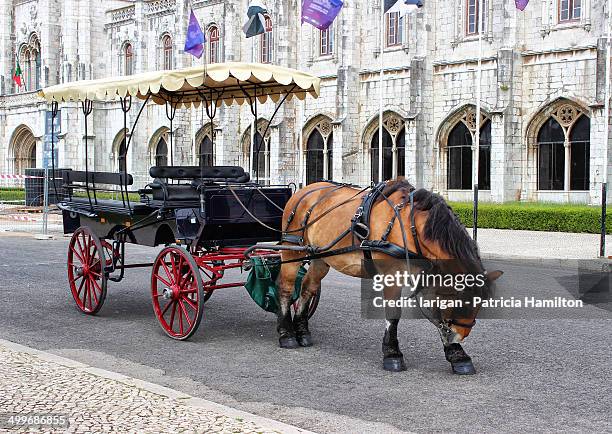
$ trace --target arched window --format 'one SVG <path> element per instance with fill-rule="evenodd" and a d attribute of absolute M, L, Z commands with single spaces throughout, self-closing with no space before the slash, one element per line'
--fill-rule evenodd
<path fill-rule="evenodd" d="M 249 167 L 251 178 L 253 181 L 257 181 L 262 184 L 269 183 L 271 166 L 270 155 L 270 131 L 265 129 L 267 129 L 268 121 L 260 119 L 256 127 L 254 139 L 252 143 L 252 125 L 251 123 L 242 137 L 242 147 L 243 163 L 244 167 Z M 262 135 L 266 132 L 265 139 Z"/>
<path fill-rule="evenodd" d="M 552 117 L 547 120 L 538 133 L 538 190 L 564 190 L 564 185 L 565 159 L 564 150 L 565 136 L 562 126 Z"/>
<path fill-rule="evenodd" d="M 213 143 L 209 135 L 205 135 L 200 145 L 199 156 L 199 165 L 205 167 L 210 167 L 214 165 L 214 154 Z"/>
<path fill-rule="evenodd" d="M 382 146 L 383 158 L 383 180 L 393 179 L 399 176 L 405 176 L 405 133 L 404 122 L 396 115 L 387 115 L 383 122 L 383 142 Z M 379 129 L 377 128 L 373 133 L 370 144 L 371 168 L 371 178 L 373 182 L 378 182 L 379 178 Z"/>
<path fill-rule="evenodd" d="M 216 26 L 211 26 L 209 29 L 209 39 L 208 37 L 209 43 L 209 63 L 219 63 L 219 49 L 220 37 L 219 28 Z"/>
<path fill-rule="evenodd" d="M 254 137 L 253 158 L 253 171 L 252 178 L 261 181 L 269 178 L 269 156 L 267 140 L 264 140 L 260 133 L 256 132 Z"/>
<path fill-rule="evenodd" d="M 472 182 L 472 177 L 474 153 L 472 146 L 475 136 L 475 119 L 473 112 L 468 111 L 464 117 L 454 126 L 449 135 L 447 145 L 447 185 L 448 189 L 469 190 L 473 188 Z M 490 190 L 490 158 L 491 136 L 491 120 L 485 119 L 481 125 L 480 134 L 478 186 L 482 190 Z"/>
<path fill-rule="evenodd" d="M 133 47 L 131 43 L 126 43 L 123 48 L 124 62 L 123 69 L 124 75 L 132 75 L 134 72 L 134 58 Z"/>
<path fill-rule="evenodd" d="M 117 167 L 119 172 L 127 173 L 127 158 L 126 154 L 127 154 L 126 140 L 125 136 L 124 136 L 120 143 L 117 156 Z"/>
<path fill-rule="evenodd" d="M 540 128 L 537 135 L 538 163 L 538 190 L 589 190 L 590 166 L 590 118 L 578 108 L 572 104 L 563 104 L 557 108 Z"/>
<path fill-rule="evenodd" d="M 310 135 L 306 144 L 306 183 L 308 184 L 325 180 L 331 180 L 333 176 L 333 161 L 332 157 L 333 141 L 333 135 L 331 134 L 325 139 L 319 129 L 315 128 Z"/>
<path fill-rule="evenodd" d="M 40 43 L 36 35 L 34 33 L 30 38 L 28 44 L 23 46 L 19 58 L 19 62 L 22 69 L 23 78 L 22 80 L 25 91 L 33 91 L 41 87 L 41 56 Z"/>
<path fill-rule="evenodd" d="M 172 39 L 170 35 L 164 35 L 162 39 L 162 44 L 163 54 L 162 61 L 163 61 L 162 65 L 164 70 L 171 70 L 173 67 L 172 57 L 173 51 L 173 46 Z"/>
<path fill-rule="evenodd" d="M 160 138 L 156 146 L 155 153 L 155 166 L 168 166 L 168 147 L 165 138 Z"/>
<path fill-rule="evenodd" d="M 260 45 L 260 63 L 272 63 L 273 59 L 273 27 L 271 18 L 267 14 L 265 17 L 265 33 L 261 34 Z"/>
<path fill-rule="evenodd" d="M 306 171 L 306 183 L 308 184 L 324 180 L 331 180 L 333 177 L 333 134 L 331 120 L 326 117 L 321 116 L 312 123 L 309 123 L 307 127 L 307 137 L 304 151 L 305 155 Z"/>
<path fill-rule="evenodd" d="M 572 127 L 570 135 L 570 190 L 589 190 L 590 158 L 590 119 L 583 114 Z"/>

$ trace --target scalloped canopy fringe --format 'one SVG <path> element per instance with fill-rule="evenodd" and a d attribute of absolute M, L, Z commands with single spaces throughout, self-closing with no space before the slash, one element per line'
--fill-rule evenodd
<path fill-rule="evenodd" d="M 269 98 L 276 103 L 287 94 L 287 101 L 295 97 L 302 100 L 309 94 L 316 99 L 320 94 L 320 78 L 297 70 L 273 65 L 231 62 L 208 65 L 205 72 L 202 65 L 179 70 L 147 72 L 129 76 L 72 82 L 45 88 L 39 92 L 39 96 L 49 101 L 113 100 L 119 97 L 133 96 L 143 100 L 149 98 L 154 102 L 161 105 L 169 103 L 177 107 L 198 107 L 203 103 L 221 105 L 243 104 L 252 101 L 255 96 L 260 103 L 265 103 Z"/>

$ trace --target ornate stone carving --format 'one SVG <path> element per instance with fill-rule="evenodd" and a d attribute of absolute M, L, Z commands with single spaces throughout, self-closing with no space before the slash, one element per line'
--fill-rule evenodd
<path fill-rule="evenodd" d="M 176 0 L 153 0 L 155 1 L 150 1 L 146 3 L 146 14 L 150 14 L 167 13 L 174 11 L 176 8 Z"/>
<path fill-rule="evenodd" d="M 556 113 L 556 117 L 561 125 L 565 127 L 569 127 L 577 118 L 580 113 L 575 107 L 569 104 L 565 104 L 560 106 Z"/>
<path fill-rule="evenodd" d="M 324 138 L 326 138 L 330 135 L 332 131 L 332 127 L 330 122 L 326 119 L 318 123 L 317 127 Z"/>

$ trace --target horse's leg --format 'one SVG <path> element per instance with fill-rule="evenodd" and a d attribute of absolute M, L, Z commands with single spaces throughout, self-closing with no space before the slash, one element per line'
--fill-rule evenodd
<path fill-rule="evenodd" d="M 330 267 L 322 260 L 313 260 L 311 263 L 302 283 L 300 298 L 297 301 L 297 307 L 294 315 L 293 324 L 297 340 L 299 345 L 305 347 L 312 346 L 312 341 L 311 334 L 308 327 L 308 319 L 310 302 L 321 288 L 321 280 L 327 275 Z"/>
<path fill-rule="evenodd" d="M 279 344 L 281 348 L 293 349 L 298 347 L 298 342 L 296 339 L 291 314 L 291 300 L 295 285 L 295 282 L 300 263 L 286 263 L 282 265 L 278 280 L 279 296 L 279 309 L 277 313 L 277 330 L 279 334 Z"/>
<path fill-rule="evenodd" d="M 397 329 L 401 314 L 401 308 L 395 307 L 389 307 L 385 304 L 386 327 L 382 345 L 383 357 L 383 368 L 388 371 L 397 372 L 406 370 L 406 366 L 404 360 L 403 355 L 399 348 L 399 343 L 397 337 Z M 399 300 L 401 293 L 401 287 L 386 287 L 383 294 L 385 300 Z"/>
<path fill-rule="evenodd" d="M 451 363 L 452 371 L 454 374 L 463 375 L 472 375 L 476 373 L 474 366 L 471 359 L 467 354 L 459 343 L 446 343 L 443 336 L 442 340 L 444 347 L 445 356 L 448 362 Z"/>

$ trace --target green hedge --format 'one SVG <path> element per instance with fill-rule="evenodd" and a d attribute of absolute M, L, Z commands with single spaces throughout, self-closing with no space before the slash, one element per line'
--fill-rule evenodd
<path fill-rule="evenodd" d="M 0 190 L 0 202 L 5 201 L 25 201 L 25 190 L 20 188 L 1 187 Z M 119 192 L 114 193 L 108 192 L 98 192 L 96 196 L 100 199 L 114 199 L 121 200 L 121 193 Z M 140 196 L 136 193 L 130 193 L 129 196 L 130 201 L 135 202 L 139 202 Z M 75 196 L 80 197 L 87 197 L 86 192 L 78 191 L 80 192 L 75 192 Z"/>
<path fill-rule="evenodd" d="M 478 228 L 487 228 L 564 232 L 591 233 L 600 233 L 601 208 L 583 205 L 567 205 L 543 203 L 513 203 L 500 204 L 484 203 L 479 203 Z M 454 202 L 449 204 L 467 227 L 471 227 L 473 223 L 473 203 Z M 607 233 L 612 233 L 612 215 L 607 214 Z"/>
<path fill-rule="evenodd" d="M 25 193 L 24 189 L 6 187 L 2 187 L 0 190 L 0 202 L 5 201 L 25 201 Z"/>

